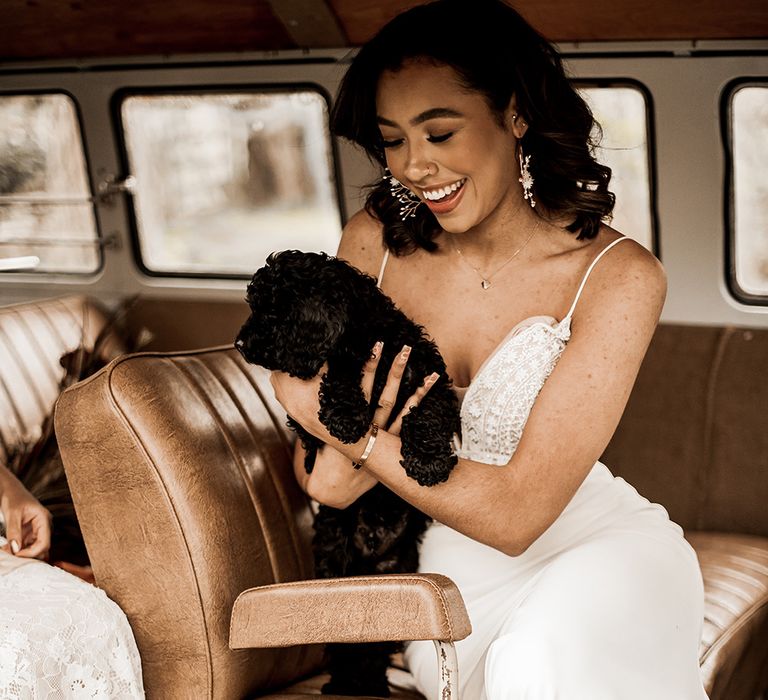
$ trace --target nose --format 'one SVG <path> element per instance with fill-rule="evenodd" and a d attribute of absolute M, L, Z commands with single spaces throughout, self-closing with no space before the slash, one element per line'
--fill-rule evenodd
<path fill-rule="evenodd" d="M 436 173 L 436 165 L 429 160 L 427 152 L 425 148 L 412 148 L 409 149 L 404 169 L 404 174 L 409 181 L 416 183 L 422 181 L 428 176 Z"/>

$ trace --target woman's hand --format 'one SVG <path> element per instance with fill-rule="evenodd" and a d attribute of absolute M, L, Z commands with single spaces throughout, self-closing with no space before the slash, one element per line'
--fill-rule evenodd
<path fill-rule="evenodd" d="M 320 410 L 319 392 L 323 374 L 328 370 L 325 363 L 316 376 L 308 380 L 299 379 L 279 371 L 271 372 L 270 381 L 277 399 L 291 417 L 304 427 L 308 432 L 327 444 L 332 444 L 336 441 L 317 417 Z M 411 348 L 406 345 L 392 363 L 372 421 L 393 435 L 399 435 L 403 417 L 419 404 L 439 376 L 436 372 L 426 378 L 423 384 L 406 402 L 400 413 L 390 422 L 391 414 L 400 386 L 401 381 Z M 375 377 L 384 344 L 378 343 L 374 346 L 369 360 L 365 363 L 361 387 L 366 399 L 370 405 Z"/>
<path fill-rule="evenodd" d="M 6 526 L 6 538 L 9 542 L 2 548 L 17 556 L 46 560 L 51 542 L 51 514 L 23 485 L 16 477 L 1 466 L 0 483 L 0 507 Z"/>
<path fill-rule="evenodd" d="M 405 403 L 403 408 L 397 416 L 390 422 L 391 412 L 397 397 L 403 375 L 411 348 L 405 345 L 390 367 L 386 382 L 379 398 L 378 405 L 373 417 L 373 422 L 385 429 L 391 434 L 399 436 L 403 418 L 420 403 L 440 374 L 434 373 L 425 378 L 424 382 L 417 390 Z M 370 359 L 365 363 L 362 387 L 366 399 L 370 405 L 375 377 L 384 345 L 380 342 L 374 346 Z"/>
<path fill-rule="evenodd" d="M 335 441 L 316 417 L 320 408 L 318 395 L 322 374 L 328 369 L 324 365 L 317 377 L 306 381 L 297 379 L 280 372 L 272 372 L 271 380 L 277 399 L 294 419 L 326 444 L 317 457 L 313 471 L 309 476 L 303 470 L 303 450 L 297 445 L 294 465 L 300 485 L 314 499 L 331 507 L 344 508 L 379 482 L 366 469 L 354 470 L 349 459 L 332 447 Z M 440 375 L 430 375 L 405 404 L 401 412 L 390 421 L 392 408 L 397 396 L 410 349 L 406 346 L 391 366 L 372 420 L 393 435 L 399 435 L 403 417 L 420 402 Z M 370 404 L 377 367 L 380 361 L 383 345 L 377 343 L 365 365 L 361 387 L 366 399 Z"/>

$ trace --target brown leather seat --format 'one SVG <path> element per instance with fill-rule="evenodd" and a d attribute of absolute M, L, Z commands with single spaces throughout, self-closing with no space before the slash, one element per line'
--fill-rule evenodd
<path fill-rule="evenodd" d="M 55 428 L 97 582 L 125 610 L 136 637 L 149 698 L 302 698 L 318 694 L 320 679 L 304 680 L 319 671 L 323 641 L 364 641 L 418 638 L 452 642 L 469 634 L 469 622 L 459 592 L 447 578 L 435 575 L 369 577 L 364 583 L 349 579 L 314 581 L 310 545 L 312 516 L 307 499 L 297 486 L 291 468 L 292 454 L 283 411 L 274 400 L 266 370 L 246 364 L 232 348 L 169 354 L 145 353 L 122 357 L 97 374 L 62 393 L 57 408 Z M 403 688 L 396 697 L 411 700 L 421 696 L 407 690 L 409 676 L 401 670 L 393 680 Z"/>
<path fill-rule="evenodd" d="M 253 687 L 274 687 L 317 667 L 317 648 L 232 652 L 227 645 L 229 610 L 241 589 L 255 584 L 311 577 L 308 544 L 310 517 L 306 502 L 289 477 L 289 447 L 282 416 L 262 375 L 222 350 L 150 356 L 134 378 L 137 365 L 120 361 L 81 387 L 72 389 L 60 406 L 59 431 L 99 583 L 126 608 L 140 642 L 149 695 L 176 696 L 168 687 L 217 687 L 209 697 L 226 697 L 230 687 L 221 675 L 259 667 Z M 649 498 L 664 504 L 697 550 L 704 575 L 706 600 L 701 662 L 705 685 L 713 700 L 751 700 L 768 687 L 768 442 L 764 419 L 768 411 L 768 330 L 662 324 L 653 339 L 622 421 L 602 460 Z M 34 434 L 56 397 L 62 371 L 58 357 L 82 344 L 92 343 L 105 319 L 99 309 L 82 296 L 0 308 L 0 450 Z M 316 677 L 276 696 L 316 692 L 321 681 Z M 241 571 L 243 561 L 262 568 L 256 579 Z"/>
<path fill-rule="evenodd" d="M 8 452 L 23 442 L 34 442 L 40 435 L 42 424 L 52 411 L 60 390 L 60 383 L 66 372 L 59 361 L 63 355 L 82 346 L 89 350 L 106 323 L 106 316 L 99 307 L 84 296 L 71 296 L 0 307 L 0 465 L 5 462 Z M 105 350 L 110 358 L 123 351 L 119 340 L 113 337 Z"/>

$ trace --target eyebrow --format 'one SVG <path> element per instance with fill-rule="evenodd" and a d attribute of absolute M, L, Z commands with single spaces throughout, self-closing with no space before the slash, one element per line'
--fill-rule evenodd
<path fill-rule="evenodd" d="M 432 119 L 450 117 L 463 117 L 464 115 L 456 110 L 449 108 L 441 107 L 426 110 L 409 121 L 412 126 L 416 126 Z M 397 127 L 396 123 L 381 116 L 377 116 L 377 122 L 382 125 Z"/>

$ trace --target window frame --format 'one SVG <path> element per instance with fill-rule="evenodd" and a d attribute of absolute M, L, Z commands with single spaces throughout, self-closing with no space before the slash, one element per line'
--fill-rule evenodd
<path fill-rule="evenodd" d="M 103 227 L 99 212 L 99 201 L 93 176 L 92 166 L 80 104 L 74 94 L 68 90 L 61 88 L 35 88 L 31 89 L 22 89 L 0 90 L 0 98 L 7 97 L 23 97 L 41 95 L 62 95 L 69 99 L 73 107 L 81 144 L 85 170 L 85 176 L 89 191 L 88 196 L 93 214 L 96 234 L 92 244 L 96 250 L 97 264 L 94 268 L 86 272 L 80 271 L 26 269 L 4 271 L 2 275 L 33 275 L 39 277 L 55 277 L 62 276 L 73 279 L 77 278 L 85 279 L 97 276 L 103 272 L 105 264 L 104 250 L 109 244 L 103 233 Z"/>
<path fill-rule="evenodd" d="M 768 307 L 768 294 L 754 294 L 743 289 L 739 284 L 736 271 L 735 187 L 734 166 L 735 162 L 733 140 L 733 99 L 740 89 L 747 87 L 764 87 L 768 90 L 768 76 L 741 76 L 728 81 L 723 88 L 720 97 L 720 128 L 724 162 L 723 193 L 723 244 L 724 280 L 729 293 L 739 303 L 754 307 Z"/>
<path fill-rule="evenodd" d="M 329 118 L 329 128 L 332 104 L 332 98 L 326 89 L 316 82 L 299 82 L 251 83 L 183 84 L 143 86 L 125 86 L 114 91 L 110 98 L 110 112 L 115 131 L 115 141 L 119 166 L 118 178 L 126 178 L 130 174 L 127 143 L 121 108 L 124 101 L 131 96 L 176 95 L 258 93 L 315 92 L 324 100 Z M 135 208 L 132 195 L 127 193 L 126 210 L 131 251 L 134 263 L 141 272 L 148 277 L 163 279 L 249 280 L 253 273 L 247 274 L 155 270 L 147 266 L 141 254 L 141 246 Z M 341 228 L 346 223 L 346 215 L 337 139 L 328 128 L 331 168 L 330 175 L 335 183 L 336 200 Z"/>
<path fill-rule="evenodd" d="M 657 190 L 657 159 L 655 121 L 655 109 L 653 97 L 650 89 L 644 83 L 637 79 L 625 77 L 595 78 L 586 77 L 582 78 L 569 78 L 569 81 L 574 88 L 587 88 L 591 87 L 604 88 L 628 87 L 639 91 L 643 97 L 645 106 L 647 157 L 649 196 L 652 253 L 660 260 L 662 260 Z"/>

